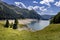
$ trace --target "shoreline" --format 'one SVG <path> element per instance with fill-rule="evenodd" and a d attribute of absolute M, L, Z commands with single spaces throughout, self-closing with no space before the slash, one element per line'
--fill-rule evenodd
<path fill-rule="evenodd" d="M 21 24 L 28 24 L 32 22 L 33 21 L 37 21 L 37 19 L 18 19 L 18 23 Z M 9 23 L 14 23 L 15 20 L 9 20 Z M 7 22 L 6 21 L 6 20 L 0 20 L 1 21 Z"/>

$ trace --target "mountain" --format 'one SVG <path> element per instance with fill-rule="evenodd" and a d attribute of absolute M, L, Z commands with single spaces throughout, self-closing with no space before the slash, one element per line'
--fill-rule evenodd
<path fill-rule="evenodd" d="M 13 5 L 11 5 L 12 9 L 13 7 L 15 11 L 19 13 L 17 14 L 20 14 L 24 16 L 26 18 L 38 19 L 40 19 L 41 16 L 35 11 L 33 10 L 29 10 L 24 8 L 20 8 Z"/>
<path fill-rule="evenodd" d="M 44 20 L 48 20 L 53 18 L 55 16 L 53 15 L 41 15 L 41 19 Z"/>
<path fill-rule="evenodd" d="M 25 18 L 23 16 L 19 14 L 19 15 L 14 11 L 12 7 L 11 8 L 9 4 L 8 6 L 8 4 L 4 2 L 0 2 L 0 10 L 1 8 L 0 13 L 0 19 L 10 19 L 21 18 Z"/>
<path fill-rule="evenodd" d="M 14 5 L 10 5 L 4 2 L 0 2 L 0 19 L 12 19 L 19 18 L 17 19 L 25 18 L 36 19 L 40 19 L 40 15 L 35 11 L 33 10 L 29 10 L 24 8 L 20 8 Z"/>

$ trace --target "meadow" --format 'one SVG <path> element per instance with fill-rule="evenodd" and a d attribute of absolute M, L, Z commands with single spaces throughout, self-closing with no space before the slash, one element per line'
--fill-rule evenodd
<path fill-rule="evenodd" d="M 26 30 L 18 31 L 17 29 L 15 30 L 11 28 L 4 28 L 4 24 L 5 22 L 4 21 L 0 21 L 0 40 L 60 40 L 60 24 L 51 24 L 42 30 L 36 31 L 37 32 L 32 32 L 27 30 L 26 32 Z M 37 25 L 37 27 L 38 27 L 38 26 Z"/>

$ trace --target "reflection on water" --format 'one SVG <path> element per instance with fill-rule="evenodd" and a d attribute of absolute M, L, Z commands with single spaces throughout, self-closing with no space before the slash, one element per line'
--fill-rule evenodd
<path fill-rule="evenodd" d="M 29 25 L 28 23 L 28 27 L 33 29 L 34 30 L 41 30 L 47 26 L 48 26 L 50 22 L 48 21 L 50 20 L 41 20 L 39 21 L 32 21 Z"/>

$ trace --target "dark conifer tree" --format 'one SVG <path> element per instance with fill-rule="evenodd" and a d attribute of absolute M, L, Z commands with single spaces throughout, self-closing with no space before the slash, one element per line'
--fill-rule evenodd
<path fill-rule="evenodd" d="M 9 26 L 9 22 L 10 21 L 6 20 L 6 23 L 4 27 L 8 28 Z"/>
<path fill-rule="evenodd" d="M 15 21 L 13 25 L 13 29 L 17 29 L 18 28 L 17 24 L 18 26 L 18 20 L 16 18 Z"/>

